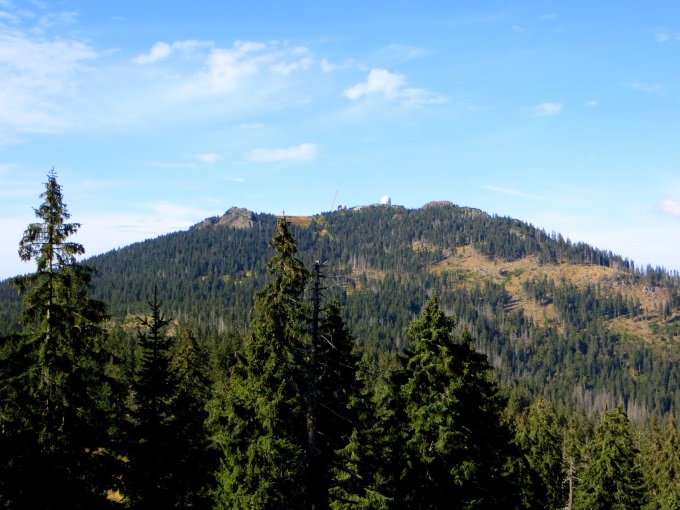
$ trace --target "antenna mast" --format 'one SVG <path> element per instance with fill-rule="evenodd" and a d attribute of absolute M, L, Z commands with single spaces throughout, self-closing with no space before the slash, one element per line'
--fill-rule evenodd
<path fill-rule="evenodd" d="M 334 205 L 337 195 L 338 191 L 339 190 L 336 190 L 331 206 L 330 210 L 332 213 Z"/>

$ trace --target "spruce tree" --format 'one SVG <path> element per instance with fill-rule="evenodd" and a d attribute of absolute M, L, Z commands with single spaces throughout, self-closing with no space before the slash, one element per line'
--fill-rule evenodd
<path fill-rule="evenodd" d="M 383 375 L 393 367 L 388 363 L 383 363 L 387 356 L 387 352 L 375 356 L 365 351 L 358 365 L 356 377 L 358 391 L 350 400 L 350 407 L 354 421 L 354 425 L 345 447 L 337 452 L 339 457 L 331 493 L 333 510 L 373 509 L 378 510 L 390 508 L 394 500 L 393 496 L 399 480 L 393 460 L 398 457 L 402 423 L 398 421 L 401 415 L 398 411 L 398 401 L 394 397 L 391 386 Z"/>
<path fill-rule="evenodd" d="M 520 418 L 517 430 L 517 439 L 524 452 L 530 469 L 532 499 L 536 502 L 538 508 L 562 508 L 567 500 L 566 486 L 564 482 L 566 471 L 563 461 L 563 439 L 557 416 L 551 406 L 541 399 L 537 399 Z"/>
<path fill-rule="evenodd" d="M 332 488 L 339 483 L 338 476 L 342 478 L 348 473 L 340 473 L 336 468 L 341 465 L 342 453 L 350 441 L 351 435 L 357 422 L 357 408 L 355 400 L 360 398 L 360 383 L 357 378 L 358 358 L 355 352 L 355 340 L 347 328 L 340 314 L 341 310 L 337 300 L 333 300 L 325 310 L 318 328 L 318 334 L 313 334 L 317 328 L 312 329 L 312 343 L 319 341 L 316 346 L 312 345 L 318 360 L 316 368 L 312 371 L 310 358 L 308 408 L 313 408 L 309 404 L 314 401 L 316 405 L 315 419 L 316 435 L 314 442 L 316 451 L 308 449 L 308 499 L 307 508 L 316 509 L 328 508 L 333 499 L 330 493 Z M 318 281 L 318 262 L 315 268 L 316 281 Z M 318 304 L 318 294 L 313 303 Z M 357 477 L 356 473 L 350 473 L 351 477 Z M 316 381 L 311 380 L 316 373 Z M 310 423 L 308 419 L 308 436 Z M 312 396 L 312 390 L 317 394 Z"/>
<path fill-rule="evenodd" d="M 48 174 L 42 204 L 34 211 L 39 222 L 29 225 L 20 243 L 19 254 L 22 260 L 36 262 L 36 272 L 11 280 L 23 296 L 22 333 L 4 361 L 0 386 L 0 430 L 10 450 L 3 452 L 2 497 L 16 507 L 55 508 L 55 498 L 68 501 L 68 506 L 94 508 L 103 504 L 104 491 L 116 485 L 112 473 L 114 461 L 110 451 L 109 433 L 112 415 L 112 381 L 106 376 L 105 366 L 109 359 L 105 346 L 106 335 L 101 325 L 107 318 L 103 304 L 88 297 L 93 270 L 76 260 L 84 251 L 82 245 L 68 240 L 81 226 L 77 223 L 68 223 L 69 216 L 54 170 Z"/>
<path fill-rule="evenodd" d="M 208 490 L 212 482 L 213 474 L 216 468 L 216 452 L 212 449 L 207 424 L 208 417 L 207 406 L 210 394 L 211 383 L 208 356 L 191 330 L 187 330 L 178 338 L 176 350 L 171 361 L 171 369 L 177 383 L 175 395 L 173 402 L 174 425 L 177 435 L 177 441 L 174 447 L 176 458 L 174 473 L 174 489 L 178 496 L 174 506 L 185 508 L 212 508 Z"/>
<path fill-rule="evenodd" d="M 584 471 L 578 475 L 580 482 L 576 487 L 574 506 L 575 510 L 622 510 L 641 508 L 645 501 L 642 476 L 638 463 L 638 451 L 634 445 L 628 425 L 628 419 L 620 405 L 616 409 L 604 413 L 600 422 L 595 430 L 595 435 L 587 447 L 586 454 L 587 465 Z"/>
<path fill-rule="evenodd" d="M 262 508 L 300 508 L 304 499 L 305 469 L 307 441 L 304 396 L 308 390 L 305 370 L 307 323 L 310 316 L 309 307 L 303 303 L 303 294 L 310 275 L 296 256 L 297 248 L 286 219 L 278 221 L 278 230 L 270 244 L 276 253 L 267 265 L 269 281 L 257 296 L 250 336 L 228 379 L 213 401 L 211 418 L 215 432 L 213 439 L 221 454 L 214 495 L 217 507 L 227 509 Z"/>
<path fill-rule="evenodd" d="M 177 381 L 170 367 L 173 339 L 166 334 L 164 330 L 171 321 L 164 316 L 161 310 L 163 304 L 154 292 L 153 301 L 149 302 L 150 317 L 140 318 L 140 329 L 138 333 L 138 340 L 141 356 L 139 367 L 133 385 L 133 403 L 130 413 L 131 419 L 129 445 L 129 466 L 126 478 L 126 493 L 129 503 L 136 508 L 171 508 L 178 502 L 175 472 L 177 461 L 177 453 L 175 449 L 180 435 L 174 425 L 173 401 L 177 390 Z"/>
<path fill-rule="evenodd" d="M 433 298 L 426 303 L 418 320 L 412 323 L 409 334 L 411 342 L 401 358 L 402 367 L 392 378 L 397 400 L 397 413 L 401 413 L 401 433 L 398 444 L 394 445 L 394 461 L 399 468 L 399 478 L 395 493 L 396 508 L 423 509 L 440 508 L 443 501 L 454 508 L 510 508 L 516 503 L 514 490 L 505 470 L 513 451 L 510 431 L 501 418 L 505 401 L 499 396 L 496 384 L 487 377 L 490 369 L 486 356 L 476 352 L 466 331 L 457 342 L 453 332 L 455 321 L 442 312 L 437 299 Z"/>

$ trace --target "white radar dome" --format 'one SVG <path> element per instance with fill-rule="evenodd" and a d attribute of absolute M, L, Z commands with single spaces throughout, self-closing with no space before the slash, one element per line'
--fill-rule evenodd
<path fill-rule="evenodd" d="M 388 196 L 386 195 L 382 197 L 380 202 L 381 202 L 382 205 L 391 205 L 391 198 Z"/>

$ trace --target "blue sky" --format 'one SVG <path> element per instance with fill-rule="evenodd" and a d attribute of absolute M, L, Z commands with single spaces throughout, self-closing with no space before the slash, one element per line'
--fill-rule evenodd
<path fill-rule="evenodd" d="M 73 220 L 83 225 L 77 238 L 91 255 L 187 227 L 234 206 L 278 214 L 315 214 L 337 206 L 375 203 L 387 193 L 394 203 L 415 209 L 432 200 L 447 200 L 503 216 L 511 216 L 647 264 L 680 270 L 680 5 L 674 2 L 533 2 L 269 1 L 265 2 L 45 1 L 0 0 L 0 278 L 34 270 L 18 260 L 17 248 L 50 169 L 54 166 Z"/>

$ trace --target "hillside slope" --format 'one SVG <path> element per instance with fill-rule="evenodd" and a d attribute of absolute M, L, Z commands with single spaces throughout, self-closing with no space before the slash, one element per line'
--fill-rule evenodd
<path fill-rule="evenodd" d="M 440 295 L 442 306 L 478 339 L 478 347 L 488 354 L 504 384 L 521 385 L 533 393 L 594 409 L 624 401 L 631 418 L 654 411 L 665 412 L 680 403 L 678 334 L 680 334 L 678 276 L 657 268 L 636 268 L 631 260 L 579 243 L 574 243 L 517 220 L 492 216 L 474 209 L 437 201 L 414 211 L 397 206 L 375 206 L 291 219 L 302 259 L 310 267 L 314 260 L 326 261 L 327 292 L 339 296 L 351 329 L 363 345 L 380 349 L 401 349 L 407 340 L 407 327 L 429 295 Z M 220 218 L 209 218 L 190 229 L 132 245 L 88 260 L 98 271 L 93 295 L 107 303 L 115 321 L 142 312 L 156 285 L 170 315 L 183 322 L 194 323 L 221 332 L 247 330 L 254 296 L 264 283 L 264 265 L 272 253 L 267 244 L 274 232 L 276 217 L 233 208 Z M 17 311 L 16 293 L 1 285 L 0 292 L 5 328 Z"/>

